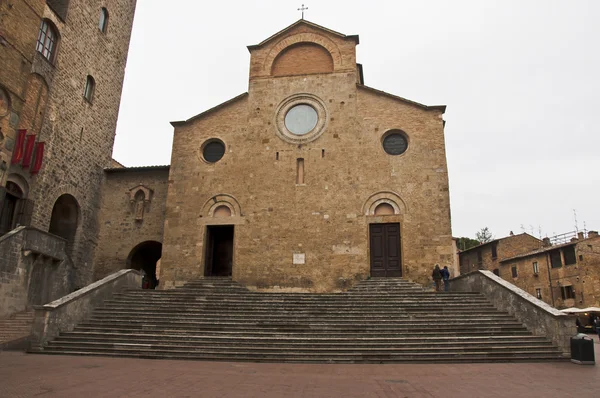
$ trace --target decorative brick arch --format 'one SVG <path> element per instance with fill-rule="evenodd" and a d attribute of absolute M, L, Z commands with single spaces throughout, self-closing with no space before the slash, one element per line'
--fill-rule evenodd
<path fill-rule="evenodd" d="M 218 207 L 223 206 L 227 207 L 231 212 L 231 217 L 237 217 L 242 216 L 241 207 L 239 203 L 236 198 L 231 195 L 227 194 L 218 194 L 209 199 L 204 205 L 203 208 L 202 215 L 208 217 L 213 217 L 215 211 Z"/>
<path fill-rule="evenodd" d="M 293 45 L 300 43 L 312 43 L 317 44 L 326 49 L 330 54 L 333 60 L 334 71 L 342 69 L 342 57 L 341 52 L 337 45 L 330 39 L 325 36 L 314 33 L 301 33 L 284 38 L 272 47 L 263 64 L 263 70 L 266 74 L 270 74 L 272 69 L 273 64 L 277 56 L 283 51 Z"/>
<path fill-rule="evenodd" d="M 362 208 L 362 214 L 369 216 L 375 215 L 375 209 L 381 204 L 385 203 L 390 205 L 393 207 L 395 215 L 404 214 L 406 213 L 408 209 L 406 204 L 399 194 L 392 191 L 381 191 L 372 195 L 367 199 Z"/>

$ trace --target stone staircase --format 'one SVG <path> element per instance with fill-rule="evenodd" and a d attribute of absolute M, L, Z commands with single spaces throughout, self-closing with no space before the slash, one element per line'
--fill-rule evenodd
<path fill-rule="evenodd" d="M 28 339 L 31 334 L 31 330 L 34 312 L 32 310 L 11 315 L 9 318 L 0 319 L 0 349 L 22 348 L 26 346 Z"/>
<path fill-rule="evenodd" d="M 397 278 L 376 278 L 364 281 L 344 294 L 266 293 L 252 292 L 227 278 L 204 278 L 170 291 L 130 290 L 117 294 L 71 332 L 63 333 L 43 349 L 42 354 L 103 355 L 125 357 L 242 361 L 342 363 L 454 362 L 529 361 L 561 360 L 561 353 L 546 338 L 534 336 L 521 324 L 506 313 L 499 312 L 481 294 L 432 292 L 424 289 L 419 285 Z"/>

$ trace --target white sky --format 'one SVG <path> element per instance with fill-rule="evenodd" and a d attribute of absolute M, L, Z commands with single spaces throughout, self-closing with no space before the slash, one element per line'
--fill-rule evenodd
<path fill-rule="evenodd" d="M 479 229 L 487 225 L 497 238 L 524 230 L 538 236 L 540 227 L 544 236 L 575 230 L 573 209 L 577 210 L 579 228 L 600 229 L 600 169 L 597 162 L 600 137 L 597 119 L 600 101 L 600 0 L 538 0 L 320 1 L 305 0 L 307 20 L 347 35 L 361 35 L 356 57 L 363 66 L 366 85 L 428 105 L 447 104 L 445 132 L 450 183 L 453 235 L 474 237 Z M 138 0 L 113 157 L 127 166 L 170 164 L 172 129 L 169 122 L 188 118 L 247 91 L 249 56 L 246 45 L 256 44 L 298 20 L 301 0 L 243 1 Z"/>

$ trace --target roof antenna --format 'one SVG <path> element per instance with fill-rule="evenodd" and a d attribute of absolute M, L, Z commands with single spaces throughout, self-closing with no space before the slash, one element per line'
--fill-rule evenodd
<path fill-rule="evenodd" d="M 575 228 L 576 232 L 579 232 L 578 225 L 576 210 L 574 208 L 573 210 L 574 216 Z"/>
<path fill-rule="evenodd" d="M 304 4 L 302 4 L 301 8 L 297 8 L 299 9 L 297 10 L 302 12 L 302 20 L 304 20 L 304 11 L 309 9 L 308 8 L 307 6 L 306 8 Z"/>

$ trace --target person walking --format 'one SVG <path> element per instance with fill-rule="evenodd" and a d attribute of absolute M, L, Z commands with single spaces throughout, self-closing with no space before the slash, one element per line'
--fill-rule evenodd
<path fill-rule="evenodd" d="M 449 270 L 447 266 L 443 266 L 445 267 L 440 271 L 442 276 L 442 278 L 444 285 L 444 290 L 446 293 L 449 289 L 449 281 L 450 275 Z"/>
<path fill-rule="evenodd" d="M 435 289 L 436 291 L 440 291 L 442 276 L 442 274 L 438 264 L 436 264 L 434 268 L 432 273 L 432 277 L 435 283 Z"/>

